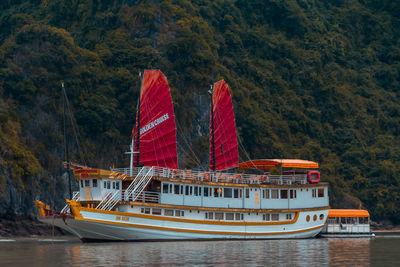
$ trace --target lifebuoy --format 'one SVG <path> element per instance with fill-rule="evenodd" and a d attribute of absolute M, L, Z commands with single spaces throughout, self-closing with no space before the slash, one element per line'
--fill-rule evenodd
<path fill-rule="evenodd" d="M 309 171 L 307 174 L 307 179 L 310 184 L 315 184 L 320 182 L 320 173 L 317 171 Z"/>
<path fill-rule="evenodd" d="M 268 175 L 263 175 L 262 177 L 262 181 L 260 181 L 264 184 L 266 184 L 268 181 Z"/>

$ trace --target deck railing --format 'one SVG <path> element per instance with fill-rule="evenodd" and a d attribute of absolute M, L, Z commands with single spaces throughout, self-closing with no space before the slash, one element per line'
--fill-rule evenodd
<path fill-rule="evenodd" d="M 74 191 L 73 194 L 72 200 L 75 201 L 79 201 L 80 199 L 80 192 L 78 191 Z M 67 205 L 65 205 L 63 209 L 62 208 L 61 213 L 70 213 L 70 208 L 68 203 Z"/>
<path fill-rule="evenodd" d="M 148 203 L 159 203 L 160 197 L 160 193 L 156 192 L 146 191 L 141 192 L 137 197 L 136 200 L 133 200 L 132 194 L 131 196 L 130 194 L 128 198 L 126 194 L 124 189 L 122 192 L 124 197 L 124 200 L 127 201 L 145 202 Z"/>
<path fill-rule="evenodd" d="M 173 169 L 162 167 L 153 167 L 152 176 L 155 177 L 198 181 L 230 183 L 249 184 L 279 184 L 277 185 L 303 184 L 307 184 L 307 175 L 305 174 L 274 175 L 266 174 L 262 175 L 250 174 L 232 173 L 218 172 L 198 171 L 187 169 Z M 131 175 L 130 168 L 120 168 L 116 169 L 111 170 L 129 175 Z M 132 168 L 132 177 L 135 177 L 140 172 L 142 168 Z M 142 167 L 149 170 L 152 167 Z"/>

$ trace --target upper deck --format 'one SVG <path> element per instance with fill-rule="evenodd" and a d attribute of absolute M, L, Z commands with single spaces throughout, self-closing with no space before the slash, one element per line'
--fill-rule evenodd
<path fill-rule="evenodd" d="M 296 173 L 293 171 L 284 172 L 280 175 L 272 175 L 268 173 L 265 173 L 261 175 L 254 174 L 236 173 L 215 172 L 205 171 L 199 171 L 188 169 L 172 169 L 161 167 L 153 167 L 152 174 L 153 178 L 179 179 L 181 180 L 205 182 L 211 182 L 233 184 L 251 184 L 287 185 L 302 185 L 309 184 L 307 177 L 308 173 Z M 119 168 L 115 169 L 112 169 L 113 172 L 126 174 L 126 180 L 134 179 L 141 169 L 141 168 Z"/>

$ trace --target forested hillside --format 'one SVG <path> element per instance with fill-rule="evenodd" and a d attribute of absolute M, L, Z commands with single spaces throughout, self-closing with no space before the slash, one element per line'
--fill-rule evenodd
<path fill-rule="evenodd" d="M 358 207 L 359 202 L 372 213 L 373 220 L 400 224 L 400 2 L 387 0 L 268 0 L 160 0 L 146 1 L 124 0 L 43 0 L 17 1 L 7 0 L 0 3 L 0 214 L 34 214 L 33 200 L 38 197 L 59 207 L 66 196 L 65 183 L 61 163 L 64 157 L 63 114 L 60 81 L 64 81 L 77 134 L 76 139 L 72 126 L 68 128 L 72 161 L 95 167 L 127 166 L 127 158 L 123 153 L 128 149 L 139 87 L 138 71 L 159 68 L 167 76 L 172 92 L 178 126 L 178 137 L 181 167 L 196 167 L 198 163 L 188 144 L 203 164 L 207 162 L 208 144 L 208 105 L 207 91 L 211 82 L 224 78 L 231 88 L 240 140 L 251 158 L 300 158 L 320 162 L 323 180 L 330 183 L 331 207 Z M 247 160 L 246 152 L 240 151 L 241 160 Z"/>

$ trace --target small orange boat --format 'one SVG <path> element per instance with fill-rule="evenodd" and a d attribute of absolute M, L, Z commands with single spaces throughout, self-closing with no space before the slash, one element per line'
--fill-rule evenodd
<path fill-rule="evenodd" d="M 370 215 L 367 210 L 355 209 L 330 209 L 327 221 L 323 229 L 320 234 L 321 237 L 373 237 L 376 235 L 370 231 Z"/>

